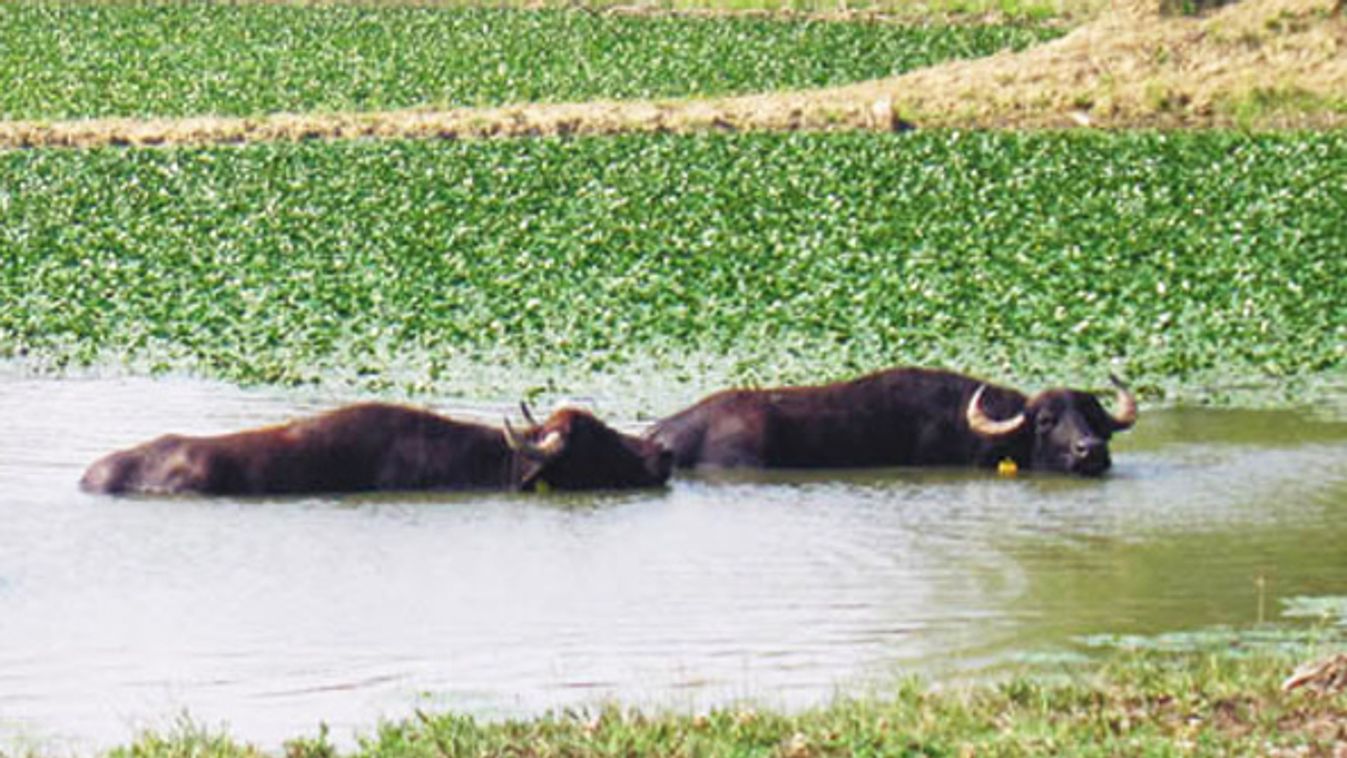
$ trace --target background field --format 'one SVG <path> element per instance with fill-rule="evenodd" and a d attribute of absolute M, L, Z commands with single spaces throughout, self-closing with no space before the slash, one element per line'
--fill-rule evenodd
<path fill-rule="evenodd" d="M 386 110 L 413 106 L 444 107 L 617 98 L 654 98 L 826 86 L 891 75 L 952 58 L 985 55 L 1006 47 L 1020 48 L 1060 34 L 1049 29 L 1007 26 L 952 27 L 731 18 L 712 21 L 688 18 L 604 16 L 574 11 L 517 11 L 469 8 L 242 5 L 109 5 L 0 3 L 0 119 L 60 119 L 115 116 L 257 115 L 266 113 Z"/>
<path fill-rule="evenodd" d="M 640 366 L 702 388 L 724 381 L 769 383 L 834 377 L 902 362 L 934 364 L 1034 382 L 1101 380 L 1110 363 L 1154 392 L 1248 383 L 1295 392 L 1284 380 L 1341 375 L 1347 344 L 1341 304 L 1347 301 L 1347 184 L 1332 179 L 1347 162 L 1347 138 L 1340 134 L 1250 137 L 1224 134 L 1037 135 L 926 133 L 899 135 L 747 135 L 455 143 L 409 142 L 256 145 L 238 148 L 19 152 L 0 155 L 3 265 L 0 269 L 0 349 L 59 364 L 113 361 L 146 368 L 187 368 L 242 381 L 349 381 L 361 386 L 508 397 L 521 387 L 463 385 L 462 365 L 560 372 L 562 384 Z"/>

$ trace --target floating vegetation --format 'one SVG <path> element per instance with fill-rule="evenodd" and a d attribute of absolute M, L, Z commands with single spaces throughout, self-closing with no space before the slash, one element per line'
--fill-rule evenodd
<path fill-rule="evenodd" d="M 1298 596 L 1283 599 L 1283 615 L 1289 618 L 1303 618 L 1329 622 L 1341 627 L 1347 626 L 1347 596 Z"/>
<path fill-rule="evenodd" d="M 279 112 L 353 111 L 622 98 L 656 98 L 826 86 L 888 76 L 951 59 L 987 55 L 1005 48 L 1019 49 L 1060 34 L 1053 30 L 1020 26 L 901 26 L 887 24 L 751 18 L 621 17 L 576 11 L 387 6 L 255 4 L 0 3 L 0 119 L 61 119 L 112 116 L 254 115 Z"/>
<path fill-rule="evenodd" d="M 1140 652 L 1145 651 L 1168 653 L 1215 653 L 1244 656 L 1269 654 L 1286 654 L 1303 658 L 1315 656 L 1327 646 L 1339 647 L 1347 643 L 1347 596 L 1295 596 L 1282 599 L 1282 618 L 1292 620 L 1246 627 L 1219 626 L 1149 635 L 1129 635 L 1107 634 L 1082 637 L 1077 641 L 1087 649 Z M 1317 623 L 1298 623 L 1306 619 Z"/>
<path fill-rule="evenodd" d="M 918 132 L 906 135 L 808 134 L 510 141 L 278 144 L 220 148 L 17 152 L 1 155 L 0 355 L 26 355 L 57 367 L 115 358 L 166 369 L 186 368 L 245 382 L 318 382 L 337 370 L 353 382 L 441 390 L 462 363 L 605 374 L 640 364 L 691 381 L 766 383 L 835 377 L 902 362 L 942 365 L 1030 382 L 1095 381 L 1112 365 L 1150 393 L 1222 377 L 1294 387 L 1298 379 L 1341 375 L 1347 353 L 1347 226 L 1340 222 L 1347 203 L 1347 136 L 1340 133 L 1253 137 L 1225 134 L 1035 134 Z M 708 381 L 690 355 L 724 364 Z"/>

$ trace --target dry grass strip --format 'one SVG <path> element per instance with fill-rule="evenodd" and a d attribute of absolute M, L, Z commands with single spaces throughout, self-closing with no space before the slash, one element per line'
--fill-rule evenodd
<path fill-rule="evenodd" d="M 440 111 L 416 110 L 334 114 L 282 114 L 245 118 L 106 119 L 51 122 L 0 122 L 0 148 L 236 143 L 265 140 L 432 138 L 450 139 L 657 132 L 772 130 L 896 129 L 910 121 L 922 126 L 966 128 L 1178 127 L 1335 128 L 1347 126 L 1347 19 L 1333 0 L 1249 0 L 1202 19 L 1161 17 L 1149 7 L 1119 3 L 1093 22 L 1057 40 L 1021 52 L 948 63 L 893 78 L 828 89 L 706 99 L 535 104 Z"/>
<path fill-rule="evenodd" d="M 876 84 L 907 112 L 920 115 L 923 122 L 951 126 L 1064 127 L 1090 125 L 1105 127 L 1194 127 L 1315 128 L 1347 125 L 1347 20 L 1330 0 L 1248 0 L 1204 19 L 1161 17 L 1143 7 L 1116 6 L 1110 13 L 1064 37 L 1017 54 L 947 64 Z"/>

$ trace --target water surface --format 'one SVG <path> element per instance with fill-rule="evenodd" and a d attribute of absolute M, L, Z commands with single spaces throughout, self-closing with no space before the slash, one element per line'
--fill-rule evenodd
<path fill-rule="evenodd" d="M 126 741 L 144 726 L 165 727 L 180 713 L 271 748 L 326 721 L 339 741 L 417 708 L 450 708 L 492 718 L 617 700 L 658 708 L 697 709 L 739 701 L 790 708 L 826 702 L 840 693 L 863 694 L 910 673 L 937 679 L 985 670 L 1029 652 L 1070 648 L 1082 634 L 1159 632 L 1258 621 L 1259 605 L 1275 613 L 1278 597 L 1345 593 L 1347 566 L 1347 424 L 1294 413 L 1145 409 L 1137 429 L 1115 441 L 1115 472 L 1100 482 L 1034 475 L 1005 480 L 982 472 L 905 470 L 682 477 L 666 490 L 599 495 L 429 494 L 268 500 L 107 498 L 77 491 L 82 468 L 103 453 L 165 432 L 212 433 L 283 420 L 337 405 L 338 398 L 175 379 L 36 379 L 0 377 L 0 510 L 0 750 L 15 743 L 87 749 Z M 498 419 L 508 405 L 437 404 L 445 412 Z"/>

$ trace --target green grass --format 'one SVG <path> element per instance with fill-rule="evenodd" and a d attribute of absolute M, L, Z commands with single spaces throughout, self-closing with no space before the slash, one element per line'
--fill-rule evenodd
<path fill-rule="evenodd" d="M 622 18 L 575 11 L 534 11 L 470 8 L 182 4 L 0 3 L 0 119 L 59 119 L 112 116 L 253 115 L 278 112 L 333 112 L 620 98 L 657 98 L 824 86 L 887 76 L 953 58 L 985 55 L 1007 47 L 1022 48 L 1060 33 L 1027 27 L 908 26 L 757 19 Z"/>
<path fill-rule="evenodd" d="M 551 715 L 534 719 L 487 723 L 458 714 L 423 714 L 407 721 L 385 723 L 350 750 L 337 750 L 325 732 L 288 742 L 285 753 L 291 758 L 326 758 L 343 755 L 389 758 L 431 758 L 454 755 L 577 756 L 581 755 L 776 756 L 887 755 L 899 756 L 1166 755 L 1210 756 L 1288 754 L 1330 755 L 1341 746 L 1338 725 L 1347 714 L 1340 699 L 1281 694 L 1277 685 L 1295 663 L 1289 658 L 1269 655 L 1234 657 L 1211 653 L 1183 655 L 1140 653 L 1121 655 L 1054 681 L 1019 676 L 1003 683 L 934 691 L 914 682 L 898 686 L 889 695 L 847 700 L 793 715 L 731 707 L 696 716 L 637 712 L 613 707 L 590 713 Z M 118 758 L 150 758 L 160 756 L 252 756 L 260 750 L 187 724 L 171 734 L 149 734 L 110 754 Z"/>
<path fill-rule="evenodd" d="M 1216 627 L 1150 636 L 1099 636 L 1078 640 L 1080 651 L 1037 656 L 1014 670 L 937 688 L 910 677 L 855 697 L 839 696 L 829 703 L 791 712 L 759 709 L 746 702 L 706 711 L 626 709 L 616 704 L 503 720 L 482 720 L 462 713 L 415 710 L 411 718 L 381 722 L 338 748 L 327 725 L 320 724 L 313 735 L 296 735 L 282 746 L 286 758 L 436 758 L 463 755 L 562 756 L 798 756 L 887 755 L 902 756 L 1338 755 L 1347 745 L 1341 726 L 1347 716 L 1343 694 L 1318 689 L 1322 679 L 1286 693 L 1281 684 L 1304 663 L 1323 661 L 1344 649 L 1344 597 L 1286 598 L 1284 617 L 1315 619 L 1310 623 L 1275 622 L 1240 628 Z M 262 756 L 267 752 L 182 716 L 169 731 L 149 731 L 107 754 L 113 758 Z"/>
<path fill-rule="evenodd" d="M 0 353 L 59 367 L 114 360 L 139 368 L 186 369 L 246 382 L 344 381 L 416 391 L 463 391 L 462 365 L 553 371 L 570 377 L 628 373 L 630 365 L 705 389 L 726 381 L 770 383 L 837 377 L 898 363 L 942 365 L 1029 383 L 1098 384 L 1110 366 L 1156 392 L 1232 382 L 1294 389 L 1301 380 L 1342 376 L 1347 350 L 1347 181 L 1347 135 L 915 133 L 904 135 L 766 135 L 470 142 L 279 144 L 219 148 L 16 152 L 0 155 Z"/>
<path fill-rule="evenodd" d="M 643 4 L 659 11 L 679 12 L 701 10 L 787 12 L 825 14 L 852 12 L 863 14 L 877 14 L 898 19 L 926 20 L 938 18 L 985 20 L 989 17 L 1022 20 L 1066 20 L 1088 18 L 1107 8 L 1107 4 L 1098 0 L 659 0 Z M 597 9 L 636 5 L 626 0 L 584 0 L 578 3 L 561 0 L 548 0 L 549 5 L 560 7 L 580 6 Z M 492 5 L 523 6 L 536 5 L 536 0 L 505 0 Z M 456 3 L 472 5 L 472 0 L 452 0 Z"/>
<path fill-rule="evenodd" d="M 1279 116 L 1294 116 L 1298 114 L 1324 114 L 1347 113 L 1347 97 L 1327 98 L 1296 86 L 1258 88 L 1238 98 L 1229 99 L 1216 104 L 1219 110 L 1230 115 L 1244 129 L 1260 123 L 1274 123 Z"/>

